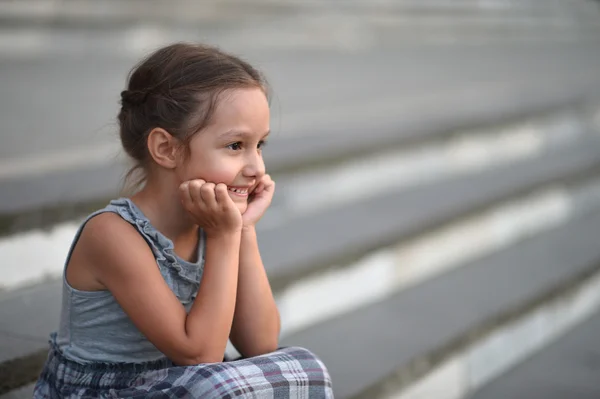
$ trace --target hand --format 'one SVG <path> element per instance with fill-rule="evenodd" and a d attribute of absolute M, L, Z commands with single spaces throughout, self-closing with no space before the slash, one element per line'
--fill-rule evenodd
<path fill-rule="evenodd" d="M 206 232 L 207 236 L 234 233 L 242 230 L 242 217 L 239 210 L 229 195 L 225 184 L 221 183 L 216 185 L 213 183 L 208 183 L 200 179 L 190 181 L 180 184 L 179 190 L 183 206 L 197 224 Z"/>
<path fill-rule="evenodd" d="M 264 214 L 271 203 L 274 193 L 275 183 L 268 174 L 265 174 L 251 194 L 246 211 L 242 215 L 244 227 L 253 227 Z"/>

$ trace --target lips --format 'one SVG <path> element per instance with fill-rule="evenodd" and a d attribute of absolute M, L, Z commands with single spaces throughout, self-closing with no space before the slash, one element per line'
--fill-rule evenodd
<path fill-rule="evenodd" d="M 249 195 L 250 190 L 251 192 L 251 186 L 245 186 L 239 187 L 241 186 L 228 186 L 228 191 L 234 194 L 235 196 L 247 198 Z"/>

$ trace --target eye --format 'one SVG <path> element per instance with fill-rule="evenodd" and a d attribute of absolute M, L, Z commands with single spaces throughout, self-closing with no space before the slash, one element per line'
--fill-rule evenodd
<path fill-rule="evenodd" d="M 231 149 L 235 151 L 237 151 L 241 149 L 242 147 L 242 143 L 240 142 L 236 142 L 228 145 L 227 148 Z"/>
<path fill-rule="evenodd" d="M 259 143 L 257 148 L 260 149 L 261 149 L 267 145 L 269 143 L 265 140 L 261 140 Z"/>

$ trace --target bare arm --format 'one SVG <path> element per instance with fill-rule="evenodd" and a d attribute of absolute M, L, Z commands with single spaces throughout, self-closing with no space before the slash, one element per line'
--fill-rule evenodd
<path fill-rule="evenodd" d="M 241 238 L 239 273 L 237 293 L 237 300 L 230 339 L 232 343 L 244 357 L 251 357 L 277 350 L 280 330 L 280 317 L 260 255 L 257 240 L 255 227 L 248 227 L 243 230 Z"/>
<path fill-rule="evenodd" d="M 155 259 L 148 245 L 136 230 L 117 215 L 106 213 L 93 218 L 85 227 L 79 243 L 94 277 L 112 293 L 125 312 L 140 331 L 162 352 L 175 363 L 183 365 L 218 362 L 222 361 L 231 327 L 235 307 L 239 261 L 241 226 L 241 216 L 229 197 L 224 185 L 215 186 L 199 180 L 182 185 L 183 205 L 201 223 L 207 234 L 204 274 L 198 294 L 188 315 L 159 272 Z"/>
<path fill-rule="evenodd" d="M 78 244 L 89 261 L 95 277 L 110 291 L 138 329 L 162 352 L 175 363 L 183 365 L 217 362 L 222 360 L 231 326 L 235 305 L 238 268 L 240 233 L 207 239 L 206 255 L 204 276 L 196 299 L 189 314 L 165 282 L 157 267 L 155 259 L 147 244 L 135 229 L 117 216 L 112 214 L 102 214 L 92 219 L 85 228 Z"/>

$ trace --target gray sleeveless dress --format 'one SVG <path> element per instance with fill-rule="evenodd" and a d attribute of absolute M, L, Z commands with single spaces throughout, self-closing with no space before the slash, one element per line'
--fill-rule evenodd
<path fill-rule="evenodd" d="M 251 358 L 192 366 L 176 366 L 168 359 L 138 330 L 109 291 L 79 291 L 68 284 L 63 272 L 63 295 L 61 317 L 58 331 L 51 334 L 48 358 L 35 387 L 34 398 L 233 398 L 333 398 L 331 379 L 324 364 L 309 350 L 297 347 L 281 348 L 275 352 Z M 204 237 L 201 231 L 197 263 L 190 263 L 175 255 L 172 241 L 155 229 L 137 206 L 129 198 L 120 198 L 110 202 L 106 207 L 89 215 L 79 229 L 74 239 L 66 261 L 66 265 L 86 222 L 100 213 L 111 212 L 119 215 L 137 229 L 151 248 L 162 276 L 188 312 L 198 291 L 204 265 Z"/>

